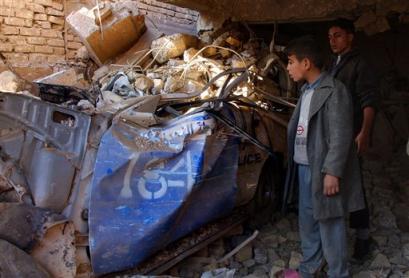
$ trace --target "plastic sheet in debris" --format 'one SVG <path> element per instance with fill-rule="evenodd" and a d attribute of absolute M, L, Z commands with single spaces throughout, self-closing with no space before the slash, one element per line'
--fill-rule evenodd
<path fill-rule="evenodd" d="M 237 190 L 236 182 L 239 148 L 239 140 L 222 134 L 214 118 L 205 112 L 201 112 L 194 114 L 181 116 L 161 125 L 148 128 L 136 127 L 123 121 L 116 121 L 102 139 L 98 152 L 91 192 L 89 217 L 91 258 L 94 271 L 97 275 L 127 269 L 137 265 L 171 242 L 186 235 L 210 221 L 228 214 L 234 207 Z"/>

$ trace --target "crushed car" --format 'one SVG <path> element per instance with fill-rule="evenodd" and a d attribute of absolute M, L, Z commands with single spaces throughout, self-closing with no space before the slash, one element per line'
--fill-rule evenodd
<path fill-rule="evenodd" d="M 293 106 L 290 90 L 292 85 L 278 55 L 263 48 L 258 42 L 248 38 L 246 42 L 232 31 L 216 37 L 211 45 L 201 45 L 197 38 L 182 34 L 163 37 L 154 42 L 144 58 L 149 57 L 146 67 L 132 65 L 104 74 L 87 90 L 74 87 L 37 82 L 39 95 L 0 92 L 0 223 L 0 243 L 13 250 L 14 264 L 22 257 L 37 267 L 38 277 L 72 277 L 91 273 L 97 276 L 134 268 L 147 260 L 168 245 L 188 235 L 211 222 L 230 215 L 239 208 L 259 209 L 274 206 L 279 188 L 279 178 L 282 164 L 280 154 L 284 153 L 286 122 Z M 176 45 L 177 52 L 168 51 L 167 45 Z"/>

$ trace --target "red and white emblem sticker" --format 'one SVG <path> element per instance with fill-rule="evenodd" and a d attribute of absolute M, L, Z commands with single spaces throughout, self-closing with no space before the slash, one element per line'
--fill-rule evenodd
<path fill-rule="evenodd" d="M 300 125 L 297 127 L 297 135 L 302 135 L 304 132 L 304 127 Z"/>

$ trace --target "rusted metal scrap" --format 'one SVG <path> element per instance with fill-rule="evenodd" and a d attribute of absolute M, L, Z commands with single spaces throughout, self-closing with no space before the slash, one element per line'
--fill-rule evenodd
<path fill-rule="evenodd" d="M 48 228 L 43 237 L 33 248 L 30 254 L 40 265 L 50 273 L 52 277 L 75 277 L 76 273 L 76 261 L 75 230 L 73 223 L 69 222 L 64 222 L 55 224 Z"/>
<path fill-rule="evenodd" d="M 8 203 L 2 202 L 0 205 L 0 238 L 6 240 L 11 243 L 24 250 L 31 250 L 36 243 L 43 237 L 46 230 L 47 223 L 59 221 L 63 219 L 63 216 L 56 214 L 49 210 L 44 209 L 25 204 L 15 203 Z"/>

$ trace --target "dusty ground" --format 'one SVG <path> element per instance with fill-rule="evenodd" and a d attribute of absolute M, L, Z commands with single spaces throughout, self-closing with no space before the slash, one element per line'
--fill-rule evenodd
<path fill-rule="evenodd" d="M 363 278 L 368 277 L 409 277 L 409 203 L 407 199 L 409 195 L 405 190 L 409 185 L 409 158 L 402 147 L 392 156 L 387 160 L 374 157 L 365 160 L 363 169 L 364 181 L 370 205 L 371 217 L 371 236 L 373 240 L 371 255 L 362 263 L 355 263 L 351 261 L 350 268 L 353 277 Z M 290 214 L 264 226 L 260 229 L 257 238 L 224 264 L 216 264 L 215 259 L 223 257 L 230 250 L 252 234 L 253 230 L 245 228 L 242 234 L 220 240 L 176 266 L 169 274 L 173 276 L 188 277 L 234 277 L 254 277 L 274 277 L 274 273 L 284 268 L 297 268 L 301 257 L 297 218 L 296 214 Z M 352 253 L 353 239 L 353 230 L 349 230 L 350 253 Z M 212 269 L 212 272 L 203 273 Z"/>

